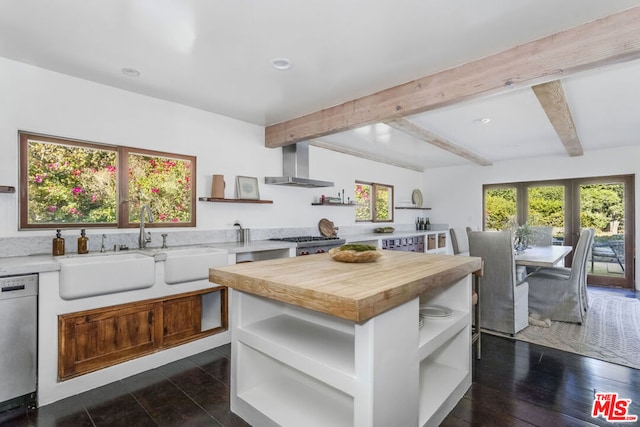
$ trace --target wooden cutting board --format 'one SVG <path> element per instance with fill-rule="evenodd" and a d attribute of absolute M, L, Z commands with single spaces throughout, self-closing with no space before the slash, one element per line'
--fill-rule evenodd
<path fill-rule="evenodd" d="M 333 222 L 325 218 L 324 218 L 319 221 L 319 230 L 323 237 L 336 237 L 338 228 L 334 226 Z"/>

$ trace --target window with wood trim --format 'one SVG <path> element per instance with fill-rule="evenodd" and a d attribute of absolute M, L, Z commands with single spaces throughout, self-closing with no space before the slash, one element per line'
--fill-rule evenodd
<path fill-rule="evenodd" d="M 393 186 L 384 184 L 368 183 L 356 181 L 355 186 L 355 198 L 356 204 L 355 213 L 357 222 L 394 222 L 393 211 Z"/>
<path fill-rule="evenodd" d="M 195 226 L 195 178 L 196 157 L 120 146 L 115 146 L 32 134 L 20 132 L 20 229 L 41 228 L 79 228 L 100 227 L 125 228 L 138 226 L 142 205 L 149 205 L 154 220 L 146 225 L 150 227 Z"/>
<path fill-rule="evenodd" d="M 588 284 L 633 289 L 635 274 L 635 204 L 634 175 L 618 175 L 495 184 L 487 184 L 483 186 L 484 221 L 484 230 L 499 230 L 511 228 L 518 224 L 526 224 L 537 227 L 552 227 L 552 244 L 568 246 L 576 246 L 582 228 L 593 228 L 595 235 L 592 248 L 587 265 Z M 572 253 L 565 260 L 571 262 Z M 598 253 L 609 255 L 599 257 Z"/>

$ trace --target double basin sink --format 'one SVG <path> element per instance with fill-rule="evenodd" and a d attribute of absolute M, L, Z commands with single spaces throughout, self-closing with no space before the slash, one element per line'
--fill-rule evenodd
<path fill-rule="evenodd" d="M 164 282 L 171 285 L 208 278 L 208 268 L 227 265 L 227 251 L 210 247 L 191 247 L 189 248 L 134 250 L 125 252 L 71 256 L 57 259 L 61 266 L 60 271 L 60 297 L 66 300 L 88 297 L 151 287 L 156 281 L 156 261 L 163 261 L 164 275 Z"/>

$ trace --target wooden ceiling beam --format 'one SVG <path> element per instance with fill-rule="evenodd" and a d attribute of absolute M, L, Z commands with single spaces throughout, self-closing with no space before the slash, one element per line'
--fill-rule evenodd
<path fill-rule="evenodd" d="M 265 147 L 279 147 L 305 140 L 419 113 L 516 87 L 528 87 L 560 78 L 576 72 L 592 69 L 605 65 L 640 58 L 640 6 L 557 33 L 478 60 L 474 61 L 329 108 L 277 124 L 265 127 Z"/>
<path fill-rule="evenodd" d="M 532 89 L 564 146 L 570 157 L 583 156 L 583 149 L 579 139 L 567 101 L 560 80 L 555 80 L 550 82 L 533 86 Z"/>
<path fill-rule="evenodd" d="M 404 118 L 401 118 L 390 121 L 386 121 L 385 124 L 418 139 L 458 156 L 466 159 L 474 163 L 484 166 L 492 165 L 491 161 L 480 156 L 443 138 L 420 126 Z"/>

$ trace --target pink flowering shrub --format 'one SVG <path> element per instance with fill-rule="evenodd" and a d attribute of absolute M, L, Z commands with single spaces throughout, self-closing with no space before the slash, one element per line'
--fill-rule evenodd
<path fill-rule="evenodd" d="M 112 224 L 117 222 L 118 205 L 116 200 L 117 176 L 117 159 L 115 151 L 89 148 L 35 141 L 29 141 L 28 150 L 28 206 L 29 224 L 66 223 L 99 223 Z M 191 163 L 185 160 L 137 154 L 129 154 L 127 159 L 129 163 L 128 177 L 129 222 L 138 224 L 141 206 L 145 204 L 151 208 L 155 222 L 168 223 L 191 222 L 192 172 Z"/>

